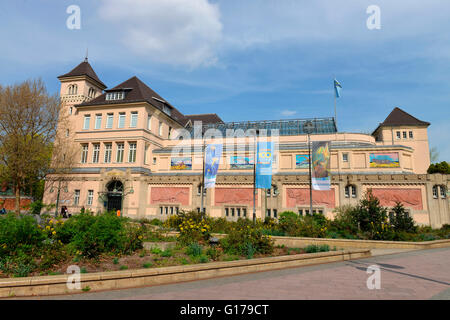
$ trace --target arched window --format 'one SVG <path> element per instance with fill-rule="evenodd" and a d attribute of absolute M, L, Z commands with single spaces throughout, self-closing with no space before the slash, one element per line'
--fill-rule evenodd
<path fill-rule="evenodd" d="M 345 197 L 348 198 L 353 197 L 351 198 L 356 198 L 357 196 L 357 190 L 355 185 L 349 185 L 345 186 Z"/>
<path fill-rule="evenodd" d="M 439 186 L 435 185 L 432 187 L 433 198 L 437 199 L 438 197 L 438 187 Z"/>
<path fill-rule="evenodd" d="M 438 199 L 440 195 L 440 198 L 445 199 L 446 197 L 446 186 L 442 185 L 434 185 L 432 189 L 434 199 Z"/>
<path fill-rule="evenodd" d="M 76 95 L 77 93 L 77 85 L 75 84 L 71 85 L 68 88 L 68 94 L 71 95 Z"/>

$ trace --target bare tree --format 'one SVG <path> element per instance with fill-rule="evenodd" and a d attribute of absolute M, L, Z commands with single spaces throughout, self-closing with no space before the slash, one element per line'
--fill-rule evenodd
<path fill-rule="evenodd" d="M 22 83 L 5 87 L 0 87 L 0 178 L 4 181 L 12 183 L 15 194 L 15 212 L 20 214 L 20 204 L 21 192 L 26 191 L 31 184 L 49 174 L 52 163 L 52 153 L 55 154 L 55 149 L 64 146 L 59 140 L 57 126 L 59 120 L 63 120 L 60 113 L 62 106 L 57 95 L 50 95 L 41 79 L 36 80 L 29 80 Z M 60 156 L 64 157 L 64 152 L 56 152 Z"/>

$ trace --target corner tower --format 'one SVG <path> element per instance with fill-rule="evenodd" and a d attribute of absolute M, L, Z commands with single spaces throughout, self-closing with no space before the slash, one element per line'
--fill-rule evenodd
<path fill-rule="evenodd" d="M 101 95 L 103 90 L 106 89 L 106 85 L 101 81 L 89 63 L 87 56 L 85 60 L 68 73 L 65 74 L 58 77 L 61 83 L 60 95 L 61 101 L 65 103 L 68 109 L 69 114 L 73 114 L 74 110 L 73 107 L 74 105 L 89 101 Z"/>
<path fill-rule="evenodd" d="M 430 123 L 418 119 L 396 106 L 388 116 L 375 130 L 372 134 L 377 142 L 377 144 L 386 145 L 402 145 L 413 149 L 413 160 L 411 164 L 414 172 L 421 174 L 426 173 L 430 164 L 429 147 L 427 129 Z M 404 161 L 410 161 L 405 158 Z M 403 161 L 401 157 L 399 161 Z"/>

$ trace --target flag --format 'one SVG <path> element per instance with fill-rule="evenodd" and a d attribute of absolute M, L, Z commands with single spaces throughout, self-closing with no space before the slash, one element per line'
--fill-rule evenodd
<path fill-rule="evenodd" d="M 274 142 L 269 142 L 258 142 L 257 147 L 256 167 L 255 186 L 256 188 L 265 189 L 270 189 L 272 182 L 272 168 L 273 154 L 272 156 L 273 150 Z"/>
<path fill-rule="evenodd" d="M 340 96 L 340 89 L 342 89 L 342 87 L 340 83 L 335 79 L 334 80 L 334 84 L 335 94 L 338 99 Z"/>
<path fill-rule="evenodd" d="M 205 188 L 214 188 L 219 164 L 223 148 L 222 144 L 211 144 L 206 146 L 205 151 L 205 170 L 204 174 Z"/>
<path fill-rule="evenodd" d="M 312 182 L 312 186 L 314 190 L 330 190 L 330 155 L 330 151 L 329 147 L 330 143 L 329 141 L 312 141 L 312 176 L 311 178 Z"/>

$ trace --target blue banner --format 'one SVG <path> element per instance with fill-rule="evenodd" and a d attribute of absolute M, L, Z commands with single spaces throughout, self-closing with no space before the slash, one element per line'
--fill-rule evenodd
<path fill-rule="evenodd" d="M 223 144 L 211 144 L 206 146 L 205 151 L 205 170 L 204 174 L 205 188 L 214 188 L 219 165 L 222 152 L 223 148 Z"/>
<path fill-rule="evenodd" d="M 255 184 L 256 188 L 265 189 L 270 189 L 272 182 L 272 172 L 273 150 L 274 142 L 258 142 L 257 147 L 257 154 L 256 171 Z"/>

